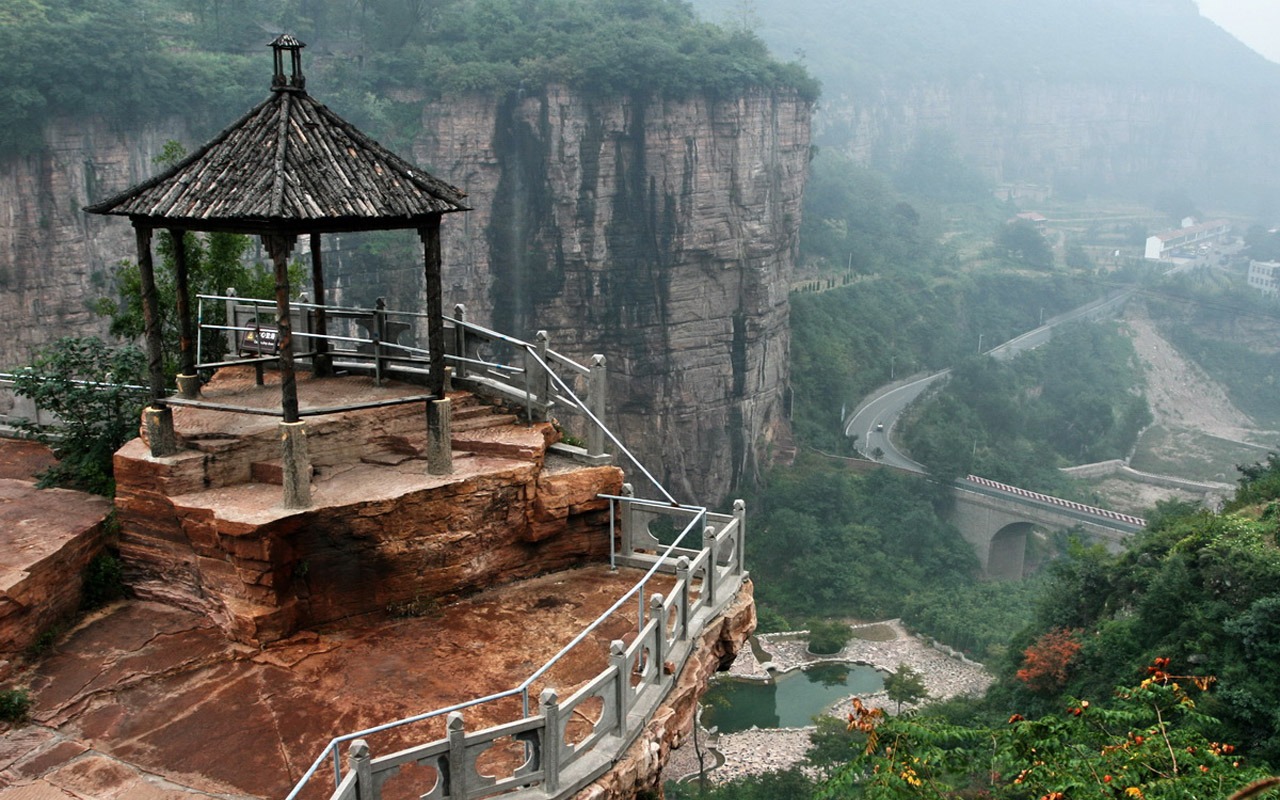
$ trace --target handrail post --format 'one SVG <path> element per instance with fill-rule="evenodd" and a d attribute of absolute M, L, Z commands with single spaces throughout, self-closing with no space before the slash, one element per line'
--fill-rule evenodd
<path fill-rule="evenodd" d="M 226 343 L 226 352 L 233 357 L 237 354 L 237 338 L 240 332 L 234 329 L 240 327 L 236 311 L 237 293 L 235 287 L 229 287 L 224 291 L 227 298 L 224 302 L 225 306 L 225 322 L 229 329 L 224 332 Z"/>
<path fill-rule="evenodd" d="M 468 366 L 467 339 L 465 323 L 466 315 L 466 308 L 464 304 L 459 303 L 454 306 L 454 318 L 455 354 L 457 358 L 455 365 L 455 376 L 461 379 L 467 375 Z"/>
<path fill-rule="evenodd" d="M 542 741 L 542 763 L 544 775 L 544 790 L 549 795 L 553 795 L 559 791 L 559 773 L 562 754 L 562 740 L 560 714 L 560 708 L 556 691 L 549 688 L 543 690 L 540 696 L 541 709 L 545 726 Z"/>
<path fill-rule="evenodd" d="M 197 309 L 196 324 L 195 347 L 195 364 L 203 363 L 203 351 L 202 346 L 204 330 L 204 295 L 197 295 Z"/>
<path fill-rule="evenodd" d="M 374 798 L 374 789 L 369 748 L 365 739 L 358 739 L 353 742 L 348 750 L 348 769 L 357 775 L 357 798 Z"/>
<path fill-rule="evenodd" d="M 616 712 L 618 720 L 618 735 L 624 735 L 627 729 L 627 716 L 629 712 L 630 700 L 630 670 L 625 653 L 626 647 L 624 641 L 615 638 L 610 645 L 610 663 L 616 668 L 618 685 L 618 690 L 616 698 Z"/>
<path fill-rule="evenodd" d="M 736 562 L 734 569 L 735 574 L 742 576 L 745 572 L 745 551 L 746 517 L 745 500 L 736 498 L 733 504 L 733 515 L 737 523 L 736 528 L 736 540 L 735 544 Z"/>
<path fill-rule="evenodd" d="M 690 563 L 687 557 L 682 556 L 677 560 L 676 569 L 677 581 L 681 588 L 679 619 L 680 631 L 680 639 L 685 640 L 689 638 L 689 630 L 691 587 Z"/>
<path fill-rule="evenodd" d="M 537 347 L 538 365 L 537 378 L 534 385 L 536 390 L 539 408 L 539 421 L 546 421 L 551 404 L 549 365 L 548 355 L 549 345 L 549 336 L 545 330 L 540 330 L 535 335 L 535 342 Z"/>
<path fill-rule="evenodd" d="M 375 383 L 379 386 L 383 385 L 383 376 L 384 364 L 382 343 L 386 333 L 386 302 L 384 297 L 377 297 L 374 312 L 373 340 Z"/>
<path fill-rule="evenodd" d="M 589 379 L 588 402 L 592 414 L 603 424 L 606 407 L 607 387 L 607 376 L 606 357 L 600 353 L 592 356 Z M 604 431 L 602 425 L 589 425 L 587 436 L 587 448 L 589 456 L 600 456 L 604 454 Z"/>
<path fill-rule="evenodd" d="M 619 522 L 621 529 L 621 542 L 620 551 L 624 557 L 630 557 L 634 552 L 632 530 L 634 526 L 635 504 L 629 500 L 634 497 L 634 486 L 630 483 L 623 483 L 620 495 L 628 499 L 621 501 L 620 516 Z"/>
<path fill-rule="evenodd" d="M 707 599 L 707 606 L 713 613 L 718 605 L 716 580 L 718 572 L 717 562 L 716 533 L 712 526 L 706 526 L 703 531 L 703 549 L 709 551 L 707 560 L 704 587 Z"/>
<path fill-rule="evenodd" d="M 448 774 L 448 784 L 445 788 L 444 796 L 451 798 L 467 798 L 467 766 L 464 719 L 461 712 L 455 711 L 449 714 L 447 724 L 449 747 Z"/>

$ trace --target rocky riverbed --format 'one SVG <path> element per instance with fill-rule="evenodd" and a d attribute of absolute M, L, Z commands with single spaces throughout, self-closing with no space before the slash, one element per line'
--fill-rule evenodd
<path fill-rule="evenodd" d="M 895 671 L 901 663 L 922 674 L 929 700 L 945 699 L 960 695 L 982 695 L 993 680 L 983 666 L 947 649 L 909 634 L 897 620 L 853 626 L 854 637 L 839 654 L 818 656 L 807 652 L 807 632 L 763 634 L 755 639 L 768 658 L 762 663 L 751 647 L 744 647 L 727 674 L 740 679 L 768 680 L 772 671 L 779 673 L 821 662 L 846 662 L 866 664 L 886 672 Z M 726 782 L 738 777 L 785 769 L 801 762 L 807 749 L 812 728 L 758 729 L 699 739 L 723 758 L 723 764 L 708 773 L 714 782 Z M 665 778 L 671 780 L 698 773 L 697 755 L 690 739 L 672 754 L 666 768 Z M 897 706 L 882 692 L 861 698 L 865 704 L 894 713 Z M 849 711 L 848 698 L 831 709 L 829 713 L 842 719 Z M 715 764 L 714 755 L 707 755 L 707 764 Z M 912 707 L 904 704 L 904 711 Z"/>

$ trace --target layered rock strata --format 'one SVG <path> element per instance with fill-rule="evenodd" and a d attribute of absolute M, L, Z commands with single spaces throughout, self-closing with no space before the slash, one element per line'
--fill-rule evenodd
<path fill-rule="evenodd" d="M 547 455 L 547 447 L 559 437 L 549 423 L 526 425 L 457 394 L 459 428 L 453 440 L 455 472 L 447 476 L 428 476 L 425 463 L 425 416 L 421 403 L 313 416 L 306 421 L 314 474 L 310 509 L 284 509 L 278 478 L 279 438 L 275 419 L 190 408 L 175 411 L 175 427 L 185 447 L 176 455 L 155 459 L 140 438 L 120 449 L 115 458 L 121 554 L 136 595 L 207 613 L 234 639 L 255 644 L 277 640 L 300 629 L 398 613 L 417 613 L 461 594 L 608 556 L 608 503 L 597 496 L 621 491 L 622 473 L 617 467 L 582 467 Z M 220 372 L 205 390 L 209 396 L 270 394 L 276 387 L 254 387 L 250 370 Z M 299 385 L 304 407 L 330 391 L 349 401 L 365 379 L 304 379 Z M 365 388 L 370 392 L 413 393 L 417 387 Z"/>
<path fill-rule="evenodd" d="M 74 615 L 80 607 L 86 566 L 108 545 L 107 519 L 111 509 L 110 501 L 103 497 L 64 489 L 36 489 L 34 481 L 0 477 L 0 658 L 11 656 L 33 645 L 44 634 Z M 8 671 L 0 665 L 0 674 Z"/>

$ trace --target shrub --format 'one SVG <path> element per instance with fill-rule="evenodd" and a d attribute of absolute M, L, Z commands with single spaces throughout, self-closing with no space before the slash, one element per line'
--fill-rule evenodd
<path fill-rule="evenodd" d="M 28 692 L 24 689 L 7 689 L 0 692 L 0 721 L 18 723 L 26 719 L 30 708 L 31 702 Z"/>
<path fill-rule="evenodd" d="M 125 596 L 125 586 L 120 562 L 112 553 L 104 552 L 95 557 L 85 569 L 82 591 L 81 606 L 82 610 L 92 610 Z"/>
<path fill-rule="evenodd" d="M 815 654 L 834 654 L 840 652 L 852 637 L 852 631 L 849 625 L 836 620 L 816 620 L 810 624 L 809 651 Z"/>

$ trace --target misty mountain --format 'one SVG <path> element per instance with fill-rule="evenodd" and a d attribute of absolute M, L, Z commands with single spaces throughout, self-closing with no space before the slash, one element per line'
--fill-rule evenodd
<path fill-rule="evenodd" d="M 1050 0 L 1034 3 L 1011 0 L 864 0 L 855 4 L 834 0 L 747 1 L 741 0 L 694 0 L 693 5 L 711 21 L 731 27 L 753 27 L 780 58 L 801 60 L 822 81 L 828 97 L 852 90 L 899 86 L 915 82 L 961 82 L 977 78 L 992 80 L 1031 78 L 1054 82 L 1115 81 L 1162 86 L 1193 85 L 1246 94 L 1280 87 L 1280 67 L 1257 54 L 1202 15 L 1193 0 Z"/>
<path fill-rule="evenodd" d="M 940 0 L 793 0 L 787 3 L 740 0 L 694 0 L 699 12 L 726 27 L 755 30 L 780 58 L 797 59 L 823 82 L 823 97 L 815 123 L 815 143 L 847 152 L 859 163 L 889 172 L 897 171 L 922 137 L 943 133 L 961 157 L 994 184 L 1033 184 L 1039 197 L 1047 193 L 1075 199 L 1090 195 L 1120 197 L 1157 205 L 1159 197 L 1181 196 L 1204 208 L 1233 209 L 1253 216 L 1280 213 L 1280 158 L 1273 144 L 1280 113 L 1269 100 L 1280 87 L 1280 66 L 1264 59 L 1199 13 L 1193 0 L 1045 0 L 1036 4 L 1006 0 L 974 0 L 962 4 Z"/>

